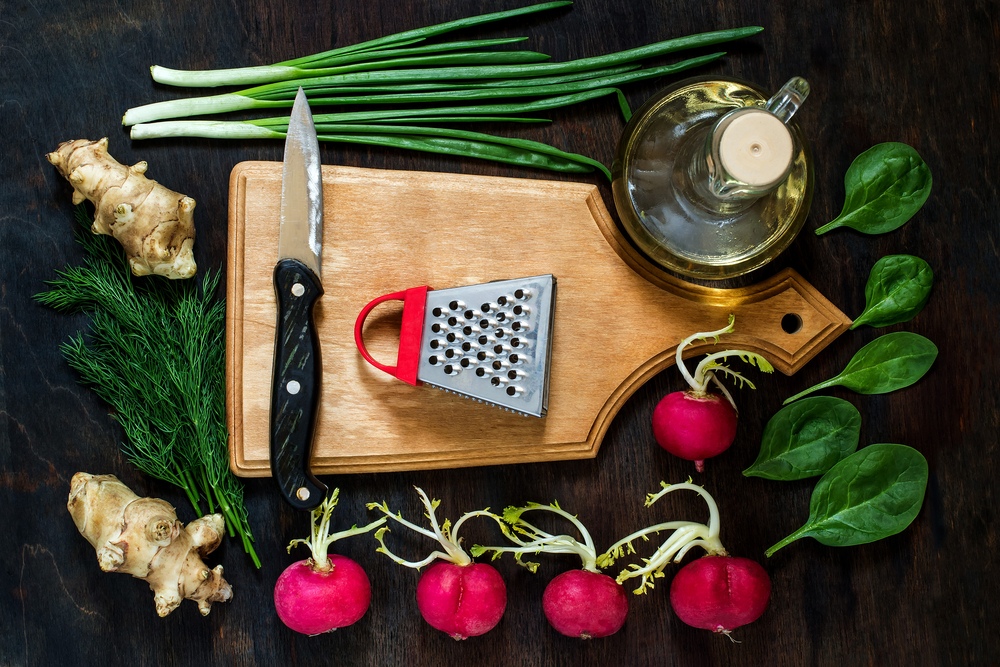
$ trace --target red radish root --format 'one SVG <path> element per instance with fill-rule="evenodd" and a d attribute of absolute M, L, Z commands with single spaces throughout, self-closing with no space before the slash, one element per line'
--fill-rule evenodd
<path fill-rule="evenodd" d="M 309 540 L 295 539 L 289 544 L 288 551 L 300 544 L 307 546 L 312 554 L 310 558 L 292 564 L 280 575 L 274 590 L 275 609 L 283 623 L 294 631 L 309 635 L 317 635 L 350 625 L 360 620 L 369 607 L 371 595 L 370 582 L 363 569 L 355 562 L 347 557 L 327 554 L 329 545 L 338 539 L 367 532 L 385 523 L 384 517 L 360 529 L 356 527 L 330 535 L 329 530 L 331 516 L 339 497 L 339 489 L 334 489 L 331 495 L 312 513 L 311 534 Z"/>
<path fill-rule="evenodd" d="M 555 504 L 546 506 L 530 502 L 526 507 L 509 507 L 504 511 L 503 520 L 511 525 L 511 529 L 500 528 L 517 547 L 473 547 L 472 552 L 476 556 L 488 551 L 493 553 L 495 559 L 505 552 L 514 553 L 516 561 L 533 572 L 537 572 L 538 564 L 519 560 L 524 553 L 573 553 L 582 558 L 583 569 L 565 572 L 557 576 L 548 584 L 543 595 L 543 610 L 550 624 L 559 632 L 568 636 L 586 639 L 608 636 L 618 631 L 624 624 L 628 611 L 627 595 L 619 583 L 598 571 L 596 550 L 590 534 L 579 520 Z M 570 521 L 583 537 L 583 543 L 568 535 L 553 535 L 524 520 L 523 513 L 534 510 L 548 511 Z"/>
<path fill-rule="evenodd" d="M 731 314 L 726 328 L 711 332 L 696 333 L 680 342 L 676 351 L 676 365 L 690 386 L 688 390 L 668 394 L 656 406 L 652 418 L 654 436 L 662 448 L 681 458 L 694 461 L 698 472 L 704 472 L 704 460 L 716 456 L 729 448 L 736 436 L 737 409 L 732 397 L 716 376 L 716 372 L 721 372 L 754 389 L 753 383 L 719 362 L 727 357 L 738 356 L 744 361 L 757 366 L 764 372 L 772 372 L 773 368 L 767 360 L 754 353 L 738 350 L 728 350 L 708 355 L 697 366 L 693 376 L 689 373 L 682 359 L 683 350 L 695 340 L 708 340 L 733 331 L 735 319 Z M 723 394 L 709 393 L 708 383 L 714 383 Z"/>
<path fill-rule="evenodd" d="M 704 472 L 704 460 L 716 456 L 729 448 L 735 439 L 737 423 L 737 412 L 721 395 L 709 393 L 702 396 L 696 396 L 686 390 L 669 394 L 660 401 L 654 410 L 652 419 L 654 435 L 661 447 L 678 457 L 694 461 L 698 472 Z"/>
<path fill-rule="evenodd" d="M 421 614 L 430 625 L 445 632 L 458 641 L 483 634 L 495 627 L 502 617 L 506 606 L 506 589 L 503 580 L 491 565 L 474 563 L 462 547 L 458 534 L 461 526 L 469 517 L 484 516 L 492 518 L 503 527 L 501 519 L 487 510 L 476 511 L 464 514 L 452 527 L 449 519 L 439 525 L 435 513 L 440 501 L 429 499 L 422 489 L 416 488 L 426 509 L 431 529 L 424 529 L 391 512 L 386 503 L 370 503 L 367 508 L 381 511 L 389 518 L 414 531 L 437 541 L 445 551 L 435 551 L 422 561 L 407 561 L 391 552 L 386 546 L 384 539 L 390 529 L 383 527 L 374 534 L 381 546 L 377 550 L 402 565 L 416 569 L 434 563 L 421 578 L 417 590 L 417 603 Z"/>
<path fill-rule="evenodd" d="M 628 612 L 628 599 L 624 588 L 607 575 L 585 570 L 572 570 L 560 574 L 551 581 L 543 593 L 543 610 L 551 625 L 563 635 L 585 639 L 604 637 L 614 634 L 624 625 Z"/>
<path fill-rule="evenodd" d="M 763 614 L 770 598 L 771 584 L 767 574 L 761 565 L 749 559 L 729 556 L 705 556 L 687 565 L 676 574 L 671 584 L 670 595 L 671 604 L 679 619 L 688 625 L 709 630 L 729 636 L 731 631 L 755 620 Z"/>
<path fill-rule="evenodd" d="M 500 574 L 491 565 L 476 563 L 458 565 L 440 561 L 433 564 L 421 578 L 417 588 L 417 603 L 421 614 L 430 625 L 458 640 L 486 633 L 498 624 L 506 608 L 506 587 Z"/>

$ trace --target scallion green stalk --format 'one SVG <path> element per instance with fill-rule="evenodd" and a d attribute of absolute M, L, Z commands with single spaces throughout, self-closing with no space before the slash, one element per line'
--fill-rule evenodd
<path fill-rule="evenodd" d="M 413 44 L 428 38 L 457 30 L 570 5 L 571 0 L 559 0 L 516 9 L 466 18 L 399 33 L 357 44 L 267 66 L 242 68 L 226 70 L 192 71 L 171 70 L 154 66 L 152 73 L 155 81 L 171 85 L 191 87 L 209 87 L 261 83 L 275 80 L 267 77 L 273 76 L 274 67 L 303 68 L 336 56 L 366 51 L 370 53 L 378 47 L 388 47 Z M 263 78 L 254 78 L 258 71 Z"/>
<path fill-rule="evenodd" d="M 611 173 L 603 164 L 586 156 L 565 152 L 543 143 L 455 129 L 419 126 L 379 125 L 318 121 L 316 125 L 319 140 L 328 142 L 376 145 L 490 160 L 563 172 L 584 173 L 599 170 L 610 180 Z M 284 139 L 288 119 L 283 119 L 286 125 L 269 128 L 246 122 L 207 121 L 167 121 L 132 126 L 132 139 L 177 137 L 196 137 L 216 139 L 258 139 L 263 138 Z"/>

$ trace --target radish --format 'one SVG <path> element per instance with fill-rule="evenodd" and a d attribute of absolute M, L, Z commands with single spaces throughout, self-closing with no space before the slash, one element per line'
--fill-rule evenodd
<path fill-rule="evenodd" d="M 475 563 L 460 545 L 459 530 L 464 521 L 473 516 L 489 516 L 502 525 L 500 518 L 486 510 L 465 513 L 452 528 L 449 520 L 439 525 L 434 512 L 440 501 L 429 499 L 422 489 L 416 488 L 426 509 L 431 529 L 424 529 L 391 512 L 385 503 L 368 504 L 369 509 L 377 509 L 393 520 L 419 533 L 438 541 L 446 551 L 435 551 L 422 561 L 415 562 L 407 561 L 394 554 L 385 546 L 384 536 L 389 530 L 386 526 L 374 533 L 381 546 L 377 549 L 402 565 L 416 569 L 433 564 L 422 576 L 417 586 L 417 604 L 422 617 L 433 627 L 446 633 L 458 641 L 484 634 L 497 625 L 506 609 L 506 587 L 499 573 L 489 564 Z"/>
<path fill-rule="evenodd" d="M 735 438 L 737 422 L 737 409 L 733 398 L 715 375 L 715 371 L 720 371 L 753 388 L 754 384 L 738 373 L 719 363 L 719 360 L 738 355 L 745 362 L 757 365 L 763 372 L 773 372 L 773 366 L 760 355 L 742 350 L 728 350 L 708 355 L 698 365 L 692 377 L 681 359 L 684 349 L 695 340 L 706 340 L 733 331 L 735 318 L 730 314 L 729 325 L 717 331 L 693 334 L 678 345 L 676 352 L 676 365 L 690 386 L 688 390 L 668 394 L 655 407 L 652 418 L 654 436 L 662 448 L 681 458 L 694 461 L 697 472 L 704 472 L 704 460 L 716 456 L 729 448 Z M 711 381 L 721 390 L 722 395 L 708 392 L 708 386 Z"/>
<path fill-rule="evenodd" d="M 330 518 L 339 498 L 339 489 L 334 489 L 330 497 L 312 512 L 311 535 L 308 540 L 296 539 L 291 541 L 288 550 L 299 544 L 307 545 L 311 552 L 311 558 L 293 563 L 278 578 L 274 591 L 275 608 L 281 621 L 294 631 L 310 635 L 325 633 L 357 622 L 366 612 L 370 604 L 371 590 L 369 579 L 362 568 L 351 559 L 338 555 L 327 556 L 329 545 L 341 538 L 367 532 L 385 523 L 383 518 L 362 528 L 353 527 L 349 530 L 329 535 Z"/>
<path fill-rule="evenodd" d="M 762 615 L 768 604 L 771 588 L 769 577 L 761 565 L 749 559 L 721 555 L 703 557 L 687 565 L 676 574 L 671 584 L 670 595 L 671 604 L 678 617 L 687 625 L 729 635 L 732 630 L 755 620 Z"/>
<path fill-rule="evenodd" d="M 624 625 L 628 612 L 628 601 L 624 588 L 612 578 L 598 571 L 596 550 L 590 534 L 576 517 L 564 511 L 556 504 L 546 506 L 530 502 L 526 507 L 510 507 L 505 510 L 503 518 L 513 529 L 502 531 L 518 547 L 473 547 L 472 552 L 476 556 L 490 550 L 496 557 L 505 552 L 514 553 L 518 563 L 535 572 L 539 564 L 520 561 L 521 555 L 527 553 L 576 553 L 584 562 L 582 569 L 564 572 L 553 579 L 546 587 L 542 598 L 543 611 L 550 624 L 563 635 L 585 639 L 604 637 L 614 634 Z M 539 510 L 552 512 L 570 521 L 583 536 L 583 543 L 568 535 L 553 535 L 525 521 L 522 516 L 526 511 Z M 518 536 L 528 537 L 527 541 Z"/>
<path fill-rule="evenodd" d="M 664 576 L 663 571 L 669 562 L 680 562 L 691 548 L 697 546 L 705 550 L 707 555 L 687 565 L 675 576 L 670 593 L 671 604 L 679 618 L 687 624 L 730 636 L 732 630 L 760 618 L 767 606 L 771 590 L 770 580 L 763 567 L 748 559 L 728 556 L 719 538 L 720 523 L 717 505 L 711 495 L 704 489 L 689 482 L 670 485 L 661 482 L 661 491 L 647 496 L 646 507 L 650 506 L 666 494 L 676 490 L 694 490 L 705 500 L 710 514 L 708 525 L 684 521 L 675 521 L 658 524 L 638 531 L 619 541 L 598 558 L 598 564 L 605 568 L 627 553 L 635 553 L 631 542 L 639 538 L 646 540 L 650 534 L 672 529 L 671 535 L 642 566 L 633 565 L 619 574 L 616 580 L 619 584 L 631 578 L 641 577 L 640 586 L 633 592 L 640 594 L 654 587 L 654 579 Z"/>

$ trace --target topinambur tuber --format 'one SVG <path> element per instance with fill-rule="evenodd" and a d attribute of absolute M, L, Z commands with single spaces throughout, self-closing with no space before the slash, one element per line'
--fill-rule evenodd
<path fill-rule="evenodd" d="M 143 161 L 129 167 L 122 165 L 107 153 L 108 138 L 96 142 L 82 139 L 63 142 L 55 152 L 47 154 L 47 158 L 74 187 L 73 203 L 78 204 L 87 199 L 95 206 L 93 233 L 113 235 L 125 248 L 133 274 L 139 276 L 154 274 L 174 279 L 192 277 L 197 269 L 193 256 L 194 232 L 193 213 L 196 200 L 166 188 L 155 181 L 144 176 L 148 164 Z"/>
<path fill-rule="evenodd" d="M 163 617 L 178 607 L 184 598 L 197 601 L 202 616 L 209 613 L 213 602 L 228 601 L 232 596 L 232 589 L 223 577 L 222 565 L 209 569 L 200 558 L 216 549 L 224 532 L 224 520 L 220 514 L 208 515 L 189 523 L 186 527 L 178 520 L 173 507 L 165 501 L 154 498 L 140 498 L 113 475 L 94 475 L 81 471 L 73 476 L 67 506 L 79 531 L 96 548 L 99 565 L 103 571 L 128 573 L 147 582 L 153 591 L 158 615 Z"/>

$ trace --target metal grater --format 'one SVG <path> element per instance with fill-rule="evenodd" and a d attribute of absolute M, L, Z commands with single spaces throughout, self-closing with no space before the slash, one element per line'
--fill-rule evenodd
<path fill-rule="evenodd" d="M 359 315 L 355 327 L 355 340 L 361 354 L 372 365 L 416 387 L 423 383 L 528 416 L 544 417 L 547 409 L 556 281 L 552 274 L 438 290 L 423 286 L 379 297 L 368 304 Z M 363 323 L 373 307 L 387 300 L 402 300 L 404 304 L 397 363 L 394 367 L 379 363 L 367 352 L 362 339 Z"/>

